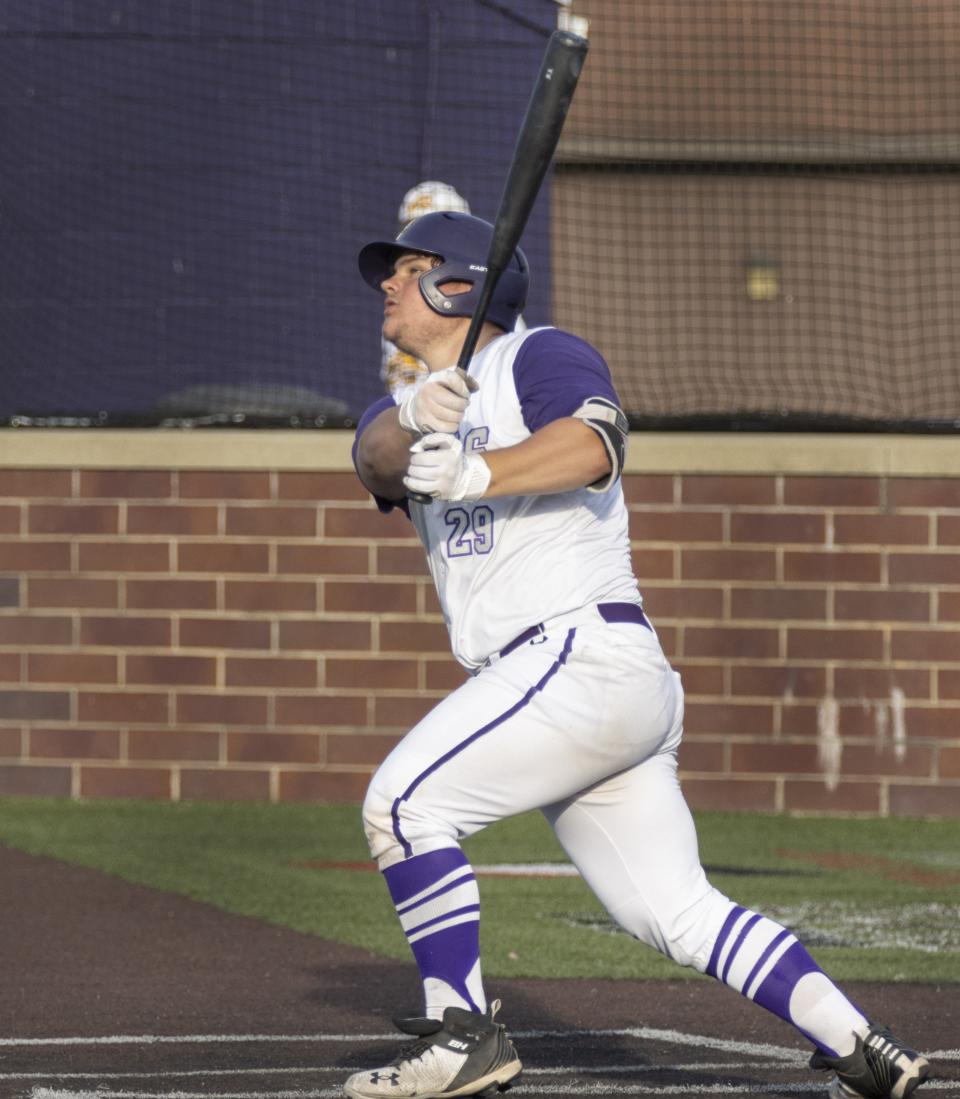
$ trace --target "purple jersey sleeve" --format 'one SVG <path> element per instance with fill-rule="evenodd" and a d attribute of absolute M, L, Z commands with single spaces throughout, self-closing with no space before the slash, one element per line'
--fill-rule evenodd
<path fill-rule="evenodd" d="M 589 397 L 603 397 L 619 406 L 619 399 L 613 385 L 608 366 L 598 351 L 585 341 L 569 333 L 551 328 L 531 334 L 522 344 L 516 356 L 513 367 L 514 380 L 525 424 L 531 433 L 557 419 L 572 415 Z"/>
<path fill-rule="evenodd" d="M 388 395 L 379 399 L 365 410 L 358 423 L 352 448 L 352 458 L 356 469 L 357 467 L 357 454 L 360 437 L 366 429 L 381 413 L 390 408 L 395 407 L 396 403 L 392 396 Z M 394 501 L 372 494 L 379 510 L 384 513 L 392 511 L 395 507 L 399 507 L 409 516 L 408 506 L 406 500 Z"/>

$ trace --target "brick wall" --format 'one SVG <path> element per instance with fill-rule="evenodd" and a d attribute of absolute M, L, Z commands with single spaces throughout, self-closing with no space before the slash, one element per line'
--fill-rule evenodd
<path fill-rule="evenodd" d="M 231 448 L 193 438 L 189 463 L 151 437 L 149 463 L 100 437 L 89 443 L 68 432 L 56 448 L 30 446 L 29 432 L 0 443 L 0 793 L 109 797 L 359 800 L 371 770 L 402 733 L 463 677 L 453 660 L 418 545 L 402 516 L 380 517 L 348 469 L 346 437 L 318 456 L 314 436 L 266 447 L 260 432 Z M 752 457 L 745 441 L 694 436 L 682 457 L 676 437 L 644 437 L 625 477 L 635 561 L 649 612 L 687 687 L 687 732 L 681 758 L 689 800 L 695 807 L 904 815 L 960 815 L 960 465 L 954 453 L 916 468 L 953 467 L 958 473 L 820 472 L 837 464 L 817 439 L 769 441 L 777 450 Z M 879 444 L 867 439 L 851 447 L 855 466 L 882 465 L 860 451 Z M 288 468 L 231 468 L 269 464 L 274 456 L 294 456 Z"/>

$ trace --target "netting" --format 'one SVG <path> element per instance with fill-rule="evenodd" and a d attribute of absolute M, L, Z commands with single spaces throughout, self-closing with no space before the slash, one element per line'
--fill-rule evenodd
<path fill-rule="evenodd" d="M 594 342 L 609 361 L 621 398 L 634 423 L 663 426 L 960 429 L 960 373 L 955 364 L 960 322 L 960 8 L 954 0 L 653 0 L 409 0 L 6 0 L 0 11 L 0 423 L 345 425 L 384 390 L 379 301 L 356 274 L 356 252 L 364 241 L 395 233 L 402 195 L 423 179 L 447 182 L 483 217 L 493 218 L 516 135 L 547 37 L 560 20 L 588 19 L 591 49 L 555 161 L 523 237 L 534 275 L 525 321 L 567 327 Z"/>

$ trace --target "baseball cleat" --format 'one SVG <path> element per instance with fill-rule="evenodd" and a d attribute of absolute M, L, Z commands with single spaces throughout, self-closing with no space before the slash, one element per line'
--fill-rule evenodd
<path fill-rule="evenodd" d="M 810 1067 L 821 1070 L 832 1070 L 836 1075 L 829 1084 L 829 1099 L 906 1099 L 930 1075 L 930 1066 L 926 1058 L 899 1042 L 888 1029 L 872 1025 L 864 1037 L 857 1036 L 855 1051 L 847 1057 L 832 1058 L 817 1050 L 810 1059 Z"/>
<path fill-rule="evenodd" d="M 494 1020 L 501 1003 L 495 1000 L 486 1013 L 474 1013 L 454 1007 L 445 1009 L 442 1022 L 423 1019 L 402 1020 L 399 1024 L 406 1032 L 419 1036 L 417 1041 L 401 1049 L 395 1060 L 382 1067 L 353 1074 L 344 1085 L 346 1095 L 353 1099 L 378 1099 L 389 1096 L 393 1099 L 450 1099 L 462 1096 L 482 1096 L 488 1099 L 509 1088 L 521 1071 L 522 1066 L 512 1042 L 506 1037 L 505 1027 Z"/>

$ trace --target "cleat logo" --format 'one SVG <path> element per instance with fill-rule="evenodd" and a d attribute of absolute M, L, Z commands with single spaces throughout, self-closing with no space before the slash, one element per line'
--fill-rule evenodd
<path fill-rule="evenodd" d="M 448 1042 L 448 1046 L 451 1048 L 461 1050 L 465 1050 L 469 1048 L 469 1043 L 460 1041 L 452 1038 Z"/>
<path fill-rule="evenodd" d="M 395 1087 L 399 1086 L 399 1072 L 385 1073 L 376 1071 L 371 1073 L 370 1080 L 371 1084 L 378 1084 L 383 1081 L 389 1081 L 390 1084 Z"/>

